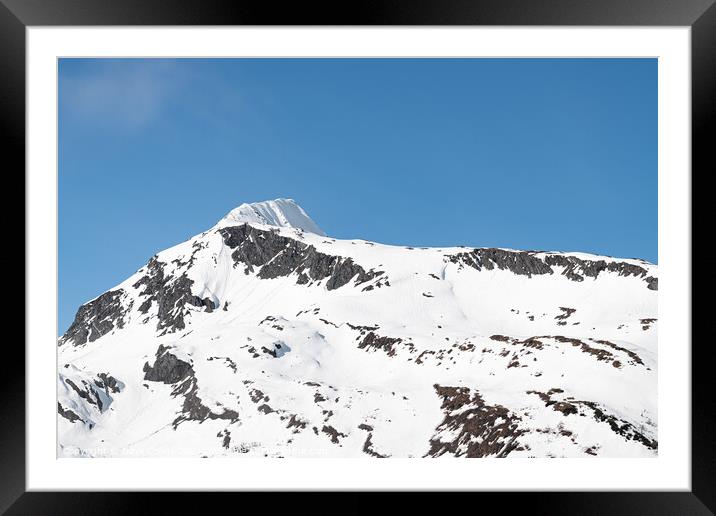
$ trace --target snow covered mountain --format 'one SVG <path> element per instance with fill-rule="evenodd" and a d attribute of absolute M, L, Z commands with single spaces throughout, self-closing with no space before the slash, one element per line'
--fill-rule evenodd
<path fill-rule="evenodd" d="M 327 236 L 296 202 L 292 199 L 276 199 L 276 200 L 247 204 L 243 204 L 229 212 L 224 218 L 220 220 L 216 227 L 229 227 L 246 223 L 299 229 L 322 236 Z"/>
<path fill-rule="evenodd" d="M 125 281 L 79 308 L 74 321 L 58 342 L 58 456 L 72 456 L 465 457 L 647 457 L 657 455 L 657 266 L 646 262 L 574 253 L 523 251 L 489 248 L 421 248 L 390 246 L 362 240 L 336 240 L 327 236 L 293 200 L 277 200 L 239 206 L 207 231 L 158 254 Z"/>

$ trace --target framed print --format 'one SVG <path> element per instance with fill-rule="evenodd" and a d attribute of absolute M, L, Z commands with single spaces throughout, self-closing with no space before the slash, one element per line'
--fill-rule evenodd
<path fill-rule="evenodd" d="M 713 161 L 709 136 L 714 117 L 716 8 L 708 2 L 601 4 L 473 3 L 363 6 L 349 17 L 328 10 L 264 11 L 248 4 L 191 5 L 150 11 L 130 1 L 104 7 L 90 2 L 6 3 L 2 8 L 3 115 L 10 151 L 24 169 L 26 199 L 25 348 L 9 350 L 5 407 L 10 416 L 2 434 L 3 509 L 9 514 L 136 511 L 163 491 L 166 510 L 207 510 L 203 496 L 187 501 L 179 492 L 326 491 L 470 491 L 472 496 L 505 498 L 544 513 L 712 514 L 714 475 L 708 350 L 693 333 L 692 296 L 692 219 L 692 170 L 706 170 Z"/>

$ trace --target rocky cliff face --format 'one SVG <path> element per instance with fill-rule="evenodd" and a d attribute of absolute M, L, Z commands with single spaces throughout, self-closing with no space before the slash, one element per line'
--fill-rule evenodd
<path fill-rule="evenodd" d="M 231 255 L 235 262 L 235 266 L 241 264 L 245 266 L 244 271 L 247 274 L 254 272 L 254 267 L 260 267 L 258 278 L 269 279 L 292 275 L 297 275 L 297 284 L 305 284 L 326 279 L 326 290 L 333 290 L 343 286 L 353 279 L 356 286 L 383 275 L 383 271 L 367 270 L 353 262 L 352 258 L 326 254 L 317 251 L 315 247 L 281 235 L 274 231 L 263 231 L 246 224 L 240 226 L 223 228 L 219 231 L 228 247 L 233 251 Z"/>
<path fill-rule="evenodd" d="M 115 329 L 121 329 L 124 325 L 124 318 L 128 309 L 121 300 L 127 295 L 123 289 L 119 289 L 106 292 L 95 299 L 81 306 L 78 311 L 72 324 L 59 340 L 59 346 L 69 342 L 78 345 L 94 341 Z"/>
<path fill-rule="evenodd" d="M 643 279 L 650 290 L 658 290 L 658 279 L 650 275 L 646 268 L 633 263 L 621 261 L 591 260 L 581 259 L 575 256 L 528 251 L 514 251 L 491 248 L 483 248 L 448 256 L 447 259 L 453 263 L 472 267 L 479 271 L 483 269 L 492 270 L 496 268 L 502 270 L 508 270 L 515 274 L 528 276 L 559 273 L 573 281 L 582 281 L 587 277 L 596 279 L 602 273 L 607 272 L 616 274 L 623 277 L 633 276 Z"/>

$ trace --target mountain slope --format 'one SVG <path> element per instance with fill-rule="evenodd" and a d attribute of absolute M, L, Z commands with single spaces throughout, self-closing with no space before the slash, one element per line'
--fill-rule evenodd
<path fill-rule="evenodd" d="M 59 340 L 58 454 L 62 456 L 361 456 L 366 457 L 483 456 L 654 456 L 657 452 L 656 408 L 658 267 L 639 260 L 623 260 L 591 255 L 489 249 L 397 247 L 365 241 L 329 239 L 295 202 L 279 200 L 238 207 L 208 231 L 158 254 L 123 283 L 82 306 L 69 330 Z"/>

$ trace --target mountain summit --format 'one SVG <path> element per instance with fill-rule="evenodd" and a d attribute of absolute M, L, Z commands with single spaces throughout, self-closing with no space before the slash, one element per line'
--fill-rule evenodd
<path fill-rule="evenodd" d="M 219 226 L 231 226 L 245 223 L 281 227 L 290 227 L 323 236 L 326 235 L 300 206 L 292 199 L 278 199 L 252 203 L 245 203 L 232 210 L 219 222 Z"/>
<path fill-rule="evenodd" d="M 646 262 L 575 253 L 524 251 L 493 248 L 417 248 L 329 238 L 293 200 L 281 199 L 238 206 L 211 229 L 154 256 L 131 277 L 80 307 L 71 326 L 58 341 L 58 457 L 134 456 L 385 457 L 649 457 L 657 455 L 657 266 Z"/>

